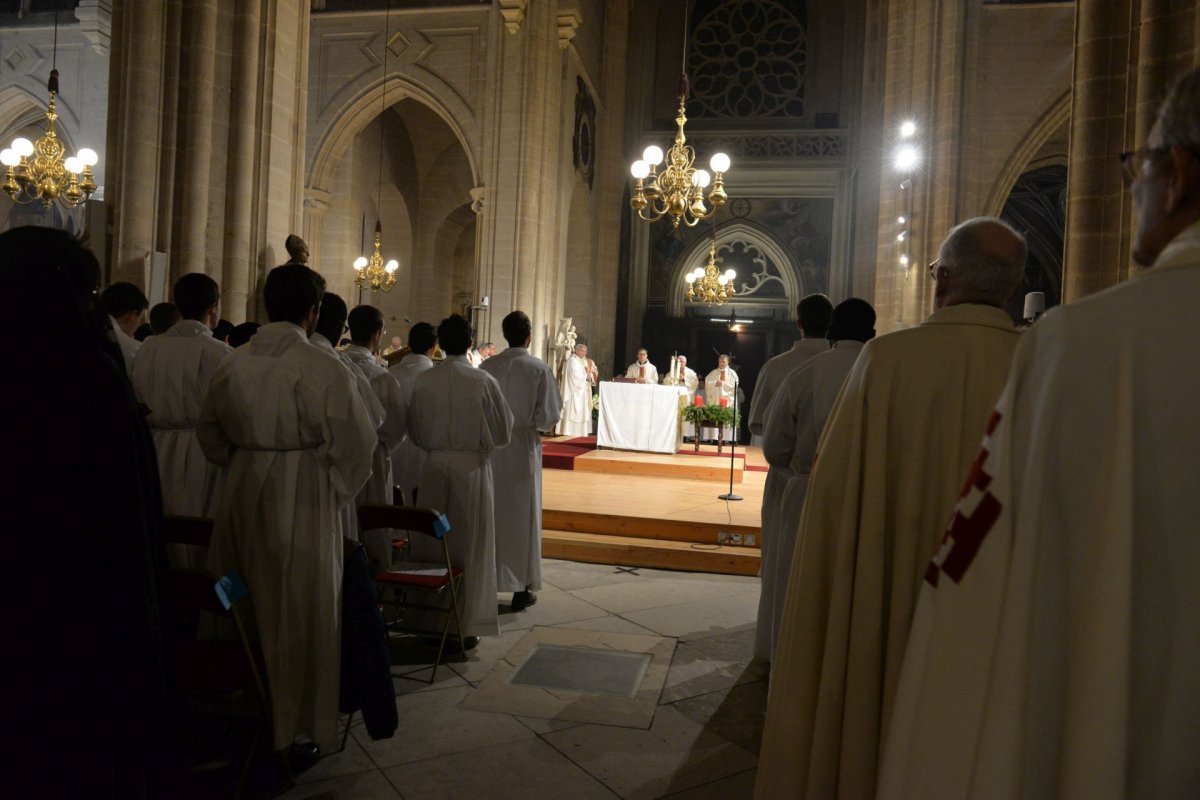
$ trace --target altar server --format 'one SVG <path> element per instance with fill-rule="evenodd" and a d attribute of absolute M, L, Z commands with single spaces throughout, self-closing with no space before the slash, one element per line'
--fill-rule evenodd
<path fill-rule="evenodd" d="M 389 371 L 396 379 L 404 394 L 406 407 L 410 407 L 416 377 L 435 366 L 431 357 L 437 345 L 436 329 L 428 322 L 418 322 L 410 328 L 408 344 L 410 351 L 396 364 L 390 367 Z M 414 443 L 411 437 L 406 435 L 392 457 L 394 480 L 404 491 L 406 505 L 416 505 L 416 492 L 427 454 L 423 449 Z"/>
<path fill-rule="evenodd" d="M 556 430 L 559 435 L 579 437 L 590 435 L 592 420 L 592 390 L 593 384 L 588 373 L 587 344 L 577 344 L 563 366 L 563 381 L 561 389 L 561 417 Z"/>
<path fill-rule="evenodd" d="M 663 379 L 663 385 L 676 386 L 684 386 L 687 391 L 689 398 L 695 395 L 699 385 L 699 379 L 695 371 L 687 366 L 687 356 L 680 355 L 675 358 L 675 366 Z"/>
<path fill-rule="evenodd" d="M 1133 258 L 1147 268 L 1123 284 L 1053 310 L 1025 334 L 1006 386 L 940 548 L 925 572 L 881 763 L 880 798 L 942 797 L 1166 798 L 1195 796 L 1200 783 L 1200 546 L 1197 539 L 1200 420 L 1192 401 L 1200 390 L 1195 343 L 1200 337 L 1200 160 L 1200 71 L 1192 70 L 1169 93 L 1145 147 L 1125 158 L 1136 217 Z"/>
<path fill-rule="evenodd" d="M 382 312 L 373 306 L 360 305 L 349 312 L 348 321 L 351 342 L 342 353 L 364 376 L 383 410 L 384 418 L 378 429 L 378 442 L 372 458 L 372 476 L 357 498 L 357 505 L 372 503 L 389 505 L 393 503 L 393 454 L 405 438 L 407 427 L 407 399 L 404 391 L 389 371 L 378 363 L 376 357 L 384 331 L 384 320 Z M 390 560 L 391 534 L 385 530 L 364 539 L 371 560 L 385 565 Z"/>
<path fill-rule="evenodd" d="M 287 748 L 299 734 L 310 736 L 316 743 L 331 743 L 337 738 L 340 659 L 340 619 L 344 537 L 337 511 L 351 501 L 369 477 L 377 427 L 366 411 L 348 368 L 310 344 L 308 337 L 318 313 L 325 280 L 305 265 L 287 264 L 269 272 L 263 296 L 269 320 L 248 344 L 233 351 L 218 367 L 202 410 L 197 435 L 207 458 L 227 468 L 208 564 L 218 575 L 236 571 L 245 584 L 263 654 L 271 700 L 275 749 Z"/>
<path fill-rule="evenodd" d="M 756 643 L 763 642 L 767 650 L 765 657 L 769 660 L 775 651 L 793 558 L 800 515 L 805 500 L 812 464 L 820 437 L 838 394 L 865 342 L 874 337 L 875 312 L 868 302 L 851 297 L 834 308 L 829 334 L 834 341 L 833 349 L 820 352 L 797 369 L 791 371 L 777 388 L 765 419 L 763 453 L 770 466 L 768 482 L 775 473 L 783 478 L 783 488 L 778 493 L 771 531 L 773 546 L 762 553 L 762 586 L 756 632 Z"/>
<path fill-rule="evenodd" d="M 921 325 L 874 339 L 863 349 L 843 388 L 822 438 L 801 520 L 773 667 L 756 794 L 758 798 L 802 797 L 873 798 L 878 757 L 921 579 L 967 468 L 978 449 L 978 439 L 1003 386 L 1019 335 L 1002 307 L 1019 282 L 1026 261 L 1026 242 L 1011 227 L 997 219 L 979 218 L 964 223 L 950 232 L 933 267 L 935 312 Z"/>
<path fill-rule="evenodd" d="M 452 561 L 465 569 L 465 578 L 459 601 L 464 638 L 498 634 L 493 483 L 491 452 L 510 443 L 513 416 L 497 382 L 488 372 L 472 367 L 465 356 L 471 344 L 471 328 L 464 318 L 455 314 L 438 325 L 438 341 L 447 358 L 440 365 L 421 374 L 416 380 L 409 412 L 409 436 L 429 453 L 419 485 L 420 505 L 441 510 L 450 522 L 449 544 Z M 441 544 L 427 537 L 416 537 L 411 548 L 417 560 L 441 559 Z"/>
<path fill-rule="evenodd" d="M 762 590 L 760 594 L 754 652 L 755 657 L 769 661 L 774 651 L 774 636 L 777 632 L 782 589 L 786 584 L 786 574 L 790 567 L 790 557 L 781 559 L 776 553 L 777 544 L 785 539 L 794 542 L 795 531 L 782 531 L 777 528 L 785 488 L 792 477 L 785 459 L 781 464 L 769 466 L 764 486 L 760 512 L 760 541 Z M 826 337 L 832 312 L 832 304 L 825 295 L 816 293 L 805 296 L 797 306 L 797 323 L 801 336 L 789 350 L 770 359 L 759 372 L 751 400 L 748 418 L 752 445 L 763 445 L 763 431 L 767 410 L 779 386 L 790 372 L 806 363 L 817 354 L 828 351 L 829 347 Z M 764 625 L 761 621 L 776 619 L 775 625 Z M 782 574 L 783 580 L 776 582 L 777 570 Z"/>
<path fill-rule="evenodd" d="M 735 371 L 729 367 L 729 356 L 721 353 L 718 360 L 718 366 L 705 377 L 705 387 L 706 403 L 714 405 L 722 405 L 722 399 L 725 405 L 733 408 L 737 394 L 739 380 Z"/>
<path fill-rule="evenodd" d="M 173 300 L 183 319 L 161 334 L 150 338 L 143 345 L 134 364 L 132 380 L 139 401 L 149 409 L 148 419 L 154 439 L 161 479 L 164 513 L 214 519 L 220 494 L 221 470 L 206 458 L 195 433 L 201 408 L 219 364 L 233 350 L 229 345 L 213 337 L 212 332 L 220 315 L 220 291 L 216 281 L 201 272 L 181 276 L 173 288 Z"/>
<path fill-rule="evenodd" d="M 637 360 L 628 366 L 625 377 L 631 379 L 635 380 L 640 383 L 648 383 L 657 384 L 659 380 L 658 374 L 656 368 L 648 360 L 648 351 L 644 348 L 640 348 L 637 352 Z"/>
<path fill-rule="evenodd" d="M 554 429 L 562 411 L 558 388 L 550 369 L 543 361 L 529 354 L 532 326 L 527 314 L 514 310 L 502 320 L 502 330 L 509 347 L 498 355 L 487 358 L 480 368 L 495 378 L 513 414 L 512 438 L 508 445 L 497 450 L 492 456 L 493 473 L 496 477 L 495 507 L 497 591 L 514 593 L 511 604 L 512 611 L 519 611 L 536 602 L 534 591 L 541 589 L 542 447 L 539 431 Z"/>

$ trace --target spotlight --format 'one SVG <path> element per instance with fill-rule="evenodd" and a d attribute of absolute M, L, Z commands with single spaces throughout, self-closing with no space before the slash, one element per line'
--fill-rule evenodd
<path fill-rule="evenodd" d="M 900 136 L 903 138 L 910 138 L 915 134 L 916 126 L 914 122 L 910 120 L 905 120 L 900 126 Z"/>
<path fill-rule="evenodd" d="M 899 216 L 897 220 L 898 224 L 902 225 L 906 224 L 907 221 L 905 216 Z"/>
<path fill-rule="evenodd" d="M 911 145 L 903 145 L 895 151 L 894 162 L 896 169 L 906 172 L 912 171 L 915 167 L 919 159 L 917 149 Z"/>
<path fill-rule="evenodd" d="M 899 259 L 900 265 L 907 267 L 909 263 L 909 258 L 907 254 L 902 254 Z"/>
<path fill-rule="evenodd" d="M 901 231 L 897 236 L 897 241 L 904 242 L 907 236 L 907 231 Z"/>

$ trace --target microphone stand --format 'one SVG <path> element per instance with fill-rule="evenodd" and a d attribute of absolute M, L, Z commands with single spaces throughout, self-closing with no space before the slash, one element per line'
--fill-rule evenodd
<path fill-rule="evenodd" d="M 738 407 L 737 390 L 740 386 L 740 376 L 737 384 L 736 384 L 733 398 L 734 418 L 732 427 L 732 432 L 730 452 L 730 467 L 729 490 L 727 493 L 719 495 L 718 499 L 729 501 L 740 501 L 744 499 L 741 496 L 734 493 L 733 488 L 735 465 L 736 440 L 738 436 Z"/>

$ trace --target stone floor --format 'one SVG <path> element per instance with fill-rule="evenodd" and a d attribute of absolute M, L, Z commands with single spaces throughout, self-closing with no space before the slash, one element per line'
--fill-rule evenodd
<path fill-rule="evenodd" d="M 547 560 L 544 565 L 545 586 L 537 604 L 520 613 L 501 614 L 501 636 L 484 639 L 465 661 L 442 666 L 433 685 L 396 679 L 400 729 L 393 739 L 371 743 L 360 723 L 353 726 L 346 751 L 325 758 L 299 777 L 299 785 L 283 796 L 289 800 L 433 800 L 437 798 L 508 800 L 617 798 L 698 800 L 751 798 L 766 701 L 766 675 L 762 664 L 751 659 L 759 579 L 641 569 L 631 573 L 611 566 Z M 535 626 L 660 635 L 679 639 L 650 729 L 574 723 L 468 710 L 462 705 L 501 657 Z"/>

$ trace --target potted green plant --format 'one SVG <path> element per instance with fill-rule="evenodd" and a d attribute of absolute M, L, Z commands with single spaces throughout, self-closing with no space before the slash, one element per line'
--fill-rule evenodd
<path fill-rule="evenodd" d="M 718 428 L 718 453 L 723 452 L 723 433 L 725 428 L 729 428 L 732 434 L 736 436 L 736 430 L 740 422 L 740 413 L 735 413 L 732 408 L 715 405 L 710 405 L 705 407 L 708 411 L 708 425 Z"/>
<path fill-rule="evenodd" d="M 698 452 L 700 448 L 701 430 L 702 426 L 707 423 L 710 406 L 700 406 L 688 404 L 684 406 L 682 411 L 683 418 L 694 426 L 694 449 Z"/>

